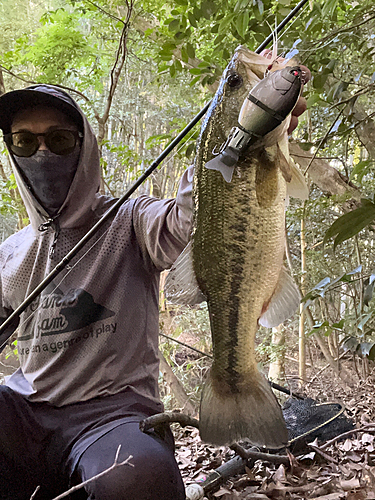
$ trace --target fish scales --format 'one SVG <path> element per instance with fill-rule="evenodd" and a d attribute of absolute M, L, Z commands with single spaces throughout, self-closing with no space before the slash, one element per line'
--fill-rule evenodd
<path fill-rule="evenodd" d="M 207 126 L 202 133 L 200 145 L 197 152 L 195 193 L 195 230 L 193 238 L 193 264 L 198 284 L 207 298 L 211 328 L 214 360 L 211 369 L 210 377 L 219 413 L 231 398 L 245 398 L 253 407 L 265 398 L 273 410 L 273 432 L 268 431 L 270 421 L 261 414 L 255 436 L 251 436 L 253 443 L 279 447 L 286 439 L 286 433 L 281 413 L 271 391 L 264 396 L 256 380 L 260 379 L 255 357 L 255 335 L 258 328 L 258 320 L 264 305 L 269 301 L 275 288 L 282 265 L 284 250 L 284 219 L 286 184 L 274 158 L 270 158 L 263 148 L 238 163 L 232 182 L 227 183 L 219 172 L 205 169 L 206 162 L 211 159 L 215 146 L 224 142 L 231 127 L 235 125 L 241 104 L 252 86 L 248 80 L 246 67 L 240 62 L 240 53 L 227 68 L 227 74 L 240 74 L 245 85 L 234 89 L 222 81 L 222 101 L 214 103 L 206 120 Z M 209 397 L 206 412 L 203 399 L 200 414 L 202 439 L 213 442 L 231 441 L 235 438 L 225 438 L 226 431 L 221 425 L 215 430 L 211 430 L 212 398 Z M 240 424 L 232 432 L 237 439 L 244 435 L 250 437 L 248 431 L 244 431 L 252 411 L 250 407 L 243 409 L 248 415 L 240 416 Z M 244 405 L 236 406 L 236 413 Z M 205 425 L 205 414 L 209 416 Z M 218 90 L 217 101 L 221 98 Z"/>
<path fill-rule="evenodd" d="M 283 262 L 285 243 L 285 201 L 287 194 L 287 184 L 285 178 L 285 157 L 278 144 L 286 129 L 281 127 L 278 133 L 262 146 L 251 148 L 236 165 L 229 183 L 220 171 L 206 168 L 206 164 L 218 153 L 218 148 L 225 142 L 233 127 L 237 126 L 240 109 L 251 89 L 263 76 L 270 62 L 240 46 L 235 53 L 224 73 L 217 92 L 203 122 L 195 160 L 194 195 L 194 227 L 191 246 L 193 274 L 207 301 L 211 328 L 214 360 L 202 392 L 200 412 L 200 435 L 203 440 L 218 445 L 230 444 L 241 439 L 247 439 L 255 445 L 280 449 L 287 441 L 287 431 L 280 407 L 267 381 L 258 370 L 255 352 L 255 336 L 258 329 L 258 322 L 278 293 L 283 272 Z M 294 311 L 300 301 L 297 293 L 294 299 Z M 174 277 L 170 279 L 172 293 L 174 288 Z M 178 266 L 169 274 L 174 276 Z"/>

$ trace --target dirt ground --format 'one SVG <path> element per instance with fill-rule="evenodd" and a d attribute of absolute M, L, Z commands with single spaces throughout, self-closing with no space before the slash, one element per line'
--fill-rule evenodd
<path fill-rule="evenodd" d="M 225 500 L 240 499 L 244 500 L 291 499 L 336 500 L 343 499 L 354 500 L 375 499 L 375 394 L 374 390 L 375 376 L 374 372 L 364 381 L 356 383 L 350 390 L 339 382 L 327 371 L 326 376 L 320 378 L 316 384 L 310 384 L 305 394 L 318 402 L 325 401 L 339 401 L 345 408 L 344 414 L 353 425 L 353 430 L 328 442 L 306 439 L 306 446 L 301 450 L 290 455 L 285 450 L 280 454 L 287 458 L 285 465 L 262 460 L 248 460 L 243 472 L 217 486 L 213 491 L 205 492 L 205 498 Z M 182 428 L 175 424 L 174 430 L 176 442 L 176 456 L 186 486 L 204 481 L 210 473 L 235 456 L 234 451 L 225 447 L 217 448 L 201 443 L 198 430 L 190 427 Z"/>

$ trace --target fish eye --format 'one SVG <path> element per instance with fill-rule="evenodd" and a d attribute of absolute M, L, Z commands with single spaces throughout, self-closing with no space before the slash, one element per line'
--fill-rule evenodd
<path fill-rule="evenodd" d="M 227 81 L 228 85 L 232 88 L 238 87 L 242 85 L 243 81 L 243 79 L 240 74 L 236 73 L 232 73 L 228 76 Z"/>

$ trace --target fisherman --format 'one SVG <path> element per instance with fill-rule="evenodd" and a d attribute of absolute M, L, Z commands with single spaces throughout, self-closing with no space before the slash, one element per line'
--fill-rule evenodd
<path fill-rule="evenodd" d="M 143 433 L 138 428 L 139 420 L 163 410 L 158 393 L 158 284 L 160 271 L 171 266 L 190 238 L 192 207 L 191 192 L 192 170 L 191 166 L 182 177 L 176 199 L 160 200 L 144 196 L 127 201 L 86 246 L 21 316 L 17 341 L 20 366 L 0 388 L 0 500 L 29 500 L 36 488 L 41 486 L 34 499 L 51 499 L 71 487 L 98 475 L 112 465 L 120 445 L 118 463 L 131 456 L 130 465 L 121 465 L 89 483 L 70 496 L 74 499 L 127 500 L 181 500 L 185 498 L 183 483 L 175 460 L 173 438 L 169 428 Z M 0 268 L 1 290 L 0 317 L 4 321 L 114 203 L 115 199 L 99 194 L 100 177 L 99 152 L 94 133 L 85 115 L 70 96 L 58 87 L 41 84 L 3 94 L 0 98 L 0 127 L 3 132 L 14 174 L 31 223 L 0 245 Z M 295 129 L 297 118 L 307 107 L 302 97 L 295 109 L 291 129 Z"/>

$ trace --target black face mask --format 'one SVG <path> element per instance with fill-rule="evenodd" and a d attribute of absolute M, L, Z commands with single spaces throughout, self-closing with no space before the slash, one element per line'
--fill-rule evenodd
<path fill-rule="evenodd" d="M 76 150 L 68 155 L 57 155 L 47 150 L 40 150 L 30 157 L 14 157 L 15 160 L 27 184 L 36 198 L 50 216 L 55 216 L 65 200 L 77 169 L 81 149 L 77 146 Z"/>

